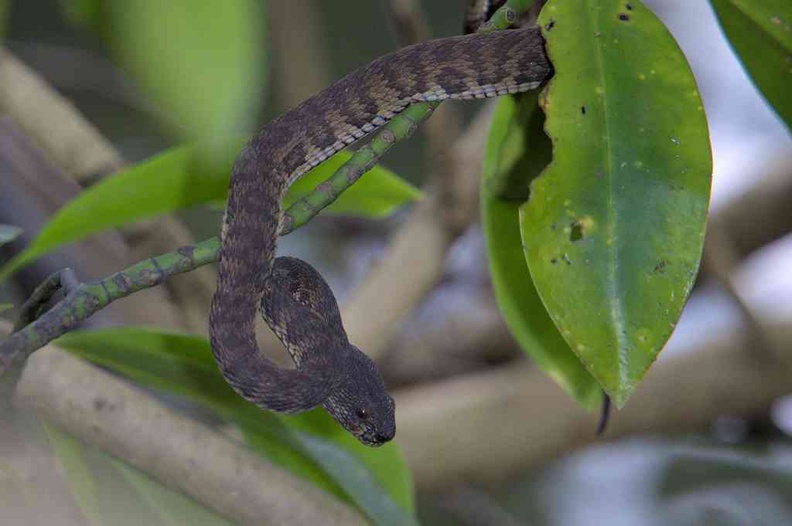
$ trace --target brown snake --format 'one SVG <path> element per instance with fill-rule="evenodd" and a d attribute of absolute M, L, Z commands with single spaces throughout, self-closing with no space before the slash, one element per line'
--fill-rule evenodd
<path fill-rule="evenodd" d="M 537 27 L 435 40 L 407 47 L 369 63 L 270 123 L 241 152 L 234 165 L 223 227 L 218 285 L 210 311 L 210 338 L 215 358 L 226 380 L 241 396 L 265 409 L 283 412 L 303 411 L 321 405 L 343 426 L 367 445 L 380 445 L 395 435 L 394 406 L 375 364 L 347 339 L 333 293 L 323 279 L 309 264 L 295 258 L 275 258 L 278 226 L 282 215 L 280 203 L 286 189 L 298 177 L 342 149 L 375 130 L 413 102 L 492 97 L 537 88 L 551 73 Z M 254 326 L 258 302 L 264 318 L 288 350 L 297 366 L 294 370 L 279 368 L 258 351 Z"/>

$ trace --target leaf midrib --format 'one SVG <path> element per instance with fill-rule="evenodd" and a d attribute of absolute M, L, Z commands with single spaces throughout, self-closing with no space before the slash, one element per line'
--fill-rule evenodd
<path fill-rule="evenodd" d="M 617 364 L 619 383 L 618 390 L 629 383 L 627 363 L 628 359 L 627 353 L 628 349 L 621 329 L 624 325 L 625 316 L 623 306 L 619 299 L 621 295 L 621 287 L 618 279 L 619 259 L 617 220 L 613 196 L 614 191 L 613 150 L 610 131 L 611 127 L 608 109 L 608 93 L 606 76 L 604 70 L 603 47 L 602 42 L 604 37 L 600 21 L 600 6 L 593 6 L 591 10 L 596 31 L 601 36 L 594 38 L 594 53 L 597 63 L 597 71 L 602 89 L 602 103 L 604 127 L 605 159 L 603 160 L 606 168 L 607 196 L 606 250 L 608 254 L 608 261 L 606 277 L 606 288 L 608 292 L 610 308 L 608 313 L 613 321 L 617 346 Z"/>

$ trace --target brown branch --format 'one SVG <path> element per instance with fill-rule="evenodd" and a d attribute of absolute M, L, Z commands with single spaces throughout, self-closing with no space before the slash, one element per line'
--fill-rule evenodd
<path fill-rule="evenodd" d="M 42 77 L 28 68 L 7 51 L 0 49 L 0 99 L 0 111 L 13 119 L 27 135 L 34 138 L 55 163 L 78 180 L 82 181 L 97 174 L 108 173 L 118 170 L 125 164 L 123 158 L 115 149 L 93 126 L 88 123 L 71 103 L 52 89 Z"/>
<path fill-rule="evenodd" d="M 67 99 L 59 94 L 36 73 L 19 61 L 7 50 L 0 49 L 0 112 L 10 116 L 18 126 L 44 150 L 52 162 L 78 181 L 85 182 L 97 176 L 113 172 L 126 165 L 123 156 L 78 111 Z M 215 285 L 215 275 L 211 268 L 206 267 L 169 282 L 164 289 L 180 307 L 173 312 L 173 318 L 179 320 L 182 326 L 197 332 L 204 332 L 209 302 Z M 132 239 L 134 260 L 145 259 L 154 254 L 170 251 L 175 247 L 192 244 L 192 237 L 183 225 L 172 217 L 142 222 L 124 229 L 127 237 Z"/>
<path fill-rule="evenodd" d="M 758 181 L 738 197 L 713 211 L 713 216 L 716 221 L 727 233 L 737 255 L 741 258 L 783 236 L 792 232 L 792 210 L 789 205 L 792 201 L 792 158 L 781 155 L 775 167 L 768 173 L 758 174 Z"/>
<path fill-rule="evenodd" d="M 434 490 L 459 480 L 484 483 L 499 481 L 537 467 L 568 451 L 594 442 L 597 416 L 585 413 L 550 379 L 534 367 L 513 364 L 483 372 L 397 392 L 397 438 L 420 489 Z M 676 433 L 702 431 L 719 415 L 749 416 L 763 413 L 777 399 L 792 392 L 792 353 L 777 354 L 771 363 L 750 358 L 743 347 L 745 339 L 744 329 L 734 328 L 732 333 L 715 334 L 699 348 L 682 350 L 663 357 L 654 365 L 625 408 L 612 416 L 606 439 L 648 432 Z M 779 323 L 763 323 L 772 342 L 792 342 L 792 319 Z"/>
<path fill-rule="evenodd" d="M 322 90 L 330 83 L 329 64 L 325 45 L 322 41 L 316 2 L 312 0 L 290 0 L 286 1 L 268 3 L 273 56 L 277 73 L 272 77 L 276 84 L 279 108 L 289 109 Z"/>
<path fill-rule="evenodd" d="M 50 345 L 30 358 L 16 389 L 15 402 L 20 408 L 30 409 L 89 444 L 97 446 L 151 475 L 166 485 L 180 490 L 211 509 L 240 524 L 338 525 L 367 524 L 358 513 L 310 483 L 271 463 L 243 446 L 191 419 L 165 407 L 144 391 Z"/>
<path fill-rule="evenodd" d="M 381 261 L 360 284 L 344 307 L 343 316 L 351 340 L 376 359 L 380 357 L 399 330 L 403 317 L 431 291 L 444 274 L 447 252 L 462 231 L 462 224 L 468 224 L 475 217 L 477 209 L 477 183 L 481 167 L 484 140 L 489 128 L 489 119 L 493 105 L 488 103 L 470 125 L 465 133 L 454 145 L 449 158 L 453 164 L 455 205 L 461 218 L 454 228 L 449 228 L 449 223 L 442 220 L 443 208 L 437 186 L 432 184 L 425 199 L 418 204 L 393 238 Z"/>

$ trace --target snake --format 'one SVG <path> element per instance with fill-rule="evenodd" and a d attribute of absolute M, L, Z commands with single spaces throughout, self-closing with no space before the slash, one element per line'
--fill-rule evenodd
<path fill-rule="evenodd" d="M 430 40 L 403 48 L 368 63 L 272 121 L 249 141 L 234 162 L 222 228 L 217 287 L 210 306 L 209 331 L 212 353 L 224 378 L 240 396 L 266 410 L 291 414 L 321 406 L 345 429 L 367 446 L 380 446 L 395 436 L 395 405 L 374 362 L 348 339 L 334 295 L 325 280 L 310 264 L 293 257 L 276 257 L 279 224 L 283 220 L 282 197 L 295 180 L 342 149 L 371 134 L 413 103 L 454 99 L 477 99 L 512 94 L 537 88 L 552 74 L 539 28 L 532 27 Z M 279 367 L 262 353 L 257 345 L 255 325 L 258 311 L 289 353 L 296 368 Z"/>

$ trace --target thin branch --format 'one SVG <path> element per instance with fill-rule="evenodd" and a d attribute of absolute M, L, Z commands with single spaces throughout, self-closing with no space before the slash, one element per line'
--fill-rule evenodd
<path fill-rule="evenodd" d="M 26 134 L 36 139 L 42 148 L 50 154 L 57 164 L 79 181 L 104 173 L 116 171 L 124 165 L 124 160 L 115 148 L 91 125 L 83 118 L 75 107 L 50 87 L 42 77 L 32 71 L 7 51 L 0 48 L 0 93 L 0 112 L 10 116 Z"/>
<path fill-rule="evenodd" d="M 112 302 L 138 291 L 161 284 L 168 277 L 186 272 L 216 260 L 219 252 L 219 242 L 216 237 L 196 245 L 181 248 L 175 251 L 145 260 L 99 281 L 81 284 L 75 288 L 60 302 L 42 315 L 37 320 L 0 341 L 0 375 L 16 360 L 25 357 L 32 352 L 79 325 L 83 321 Z"/>
<path fill-rule="evenodd" d="M 407 45 L 428 40 L 430 37 L 429 29 L 424 18 L 421 14 L 420 0 L 391 0 L 386 3 L 390 21 L 392 22 L 398 36 L 398 39 L 401 45 Z"/>

